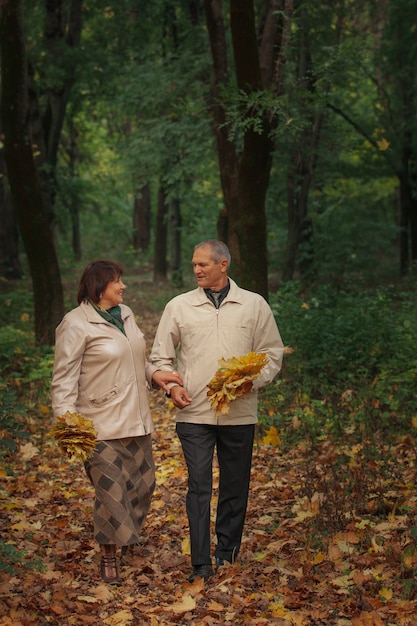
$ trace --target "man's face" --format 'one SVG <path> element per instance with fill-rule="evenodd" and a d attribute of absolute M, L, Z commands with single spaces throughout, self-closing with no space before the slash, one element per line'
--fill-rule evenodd
<path fill-rule="evenodd" d="M 211 289 L 215 291 L 219 290 L 227 284 L 227 260 L 225 259 L 217 263 L 212 259 L 210 246 L 203 246 L 195 250 L 192 260 L 193 267 L 198 286 L 207 289 Z"/>

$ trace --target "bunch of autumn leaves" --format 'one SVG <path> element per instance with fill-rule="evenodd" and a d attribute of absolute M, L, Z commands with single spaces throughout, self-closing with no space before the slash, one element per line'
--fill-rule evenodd
<path fill-rule="evenodd" d="M 261 369 L 267 364 L 267 358 L 265 354 L 251 352 L 245 356 L 219 360 L 219 368 L 208 386 L 207 397 L 217 416 L 229 413 L 230 403 L 252 389 L 253 381 L 259 376 Z M 48 434 L 55 439 L 59 448 L 63 454 L 72 459 L 75 458 L 85 462 L 93 452 L 97 444 L 97 433 L 91 420 L 76 412 L 72 413 L 67 411 L 64 415 L 57 418 L 55 423 Z"/>
<path fill-rule="evenodd" d="M 246 355 L 241 357 L 233 357 L 229 359 L 220 359 L 219 366 L 220 366 L 215 375 L 208 385 L 208 390 L 207 395 L 212 407 L 216 411 L 216 416 L 221 415 L 226 415 L 229 411 L 230 403 L 251 390 L 253 385 L 253 381 L 258 377 L 262 369 L 267 363 L 267 356 L 263 353 L 250 352 Z"/>
<path fill-rule="evenodd" d="M 75 458 L 84 462 L 93 452 L 97 444 L 97 433 L 91 420 L 76 412 L 72 413 L 68 411 L 62 416 L 59 416 L 50 431 L 49 436 L 55 438 L 58 446 L 62 453 L 71 459 Z"/>

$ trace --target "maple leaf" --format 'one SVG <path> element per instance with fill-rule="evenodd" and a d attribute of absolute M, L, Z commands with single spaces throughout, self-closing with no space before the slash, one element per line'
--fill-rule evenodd
<path fill-rule="evenodd" d="M 39 454 L 39 449 L 30 442 L 20 446 L 20 452 L 24 460 L 31 460 L 31 459 Z"/>
<path fill-rule="evenodd" d="M 267 433 L 262 440 L 264 444 L 268 444 L 274 446 L 272 447 L 277 447 L 281 444 L 281 440 L 278 434 L 277 428 L 273 426 L 272 426 L 268 429 Z"/>
<path fill-rule="evenodd" d="M 382 138 L 382 139 L 377 141 L 377 144 L 380 151 L 385 151 L 389 148 L 390 144 L 390 143 L 386 138 Z"/>
<path fill-rule="evenodd" d="M 124 609 L 110 616 L 103 620 L 105 625 L 114 626 L 125 626 L 126 624 L 130 624 L 133 620 L 133 616 L 131 611 L 127 609 Z"/>
<path fill-rule="evenodd" d="M 267 356 L 263 353 L 250 352 L 246 355 L 239 357 L 233 357 L 229 359 L 219 359 L 219 368 L 215 375 L 209 383 L 207 395 L 213 409 L 215 409 L 216 415 L 221 414 L 226 415 L 229 411 L 230 402 L 248 392 L 252 389 L 253 382 L 259 375 L 262 369 L 267 363 Z"/>
<path fill-rule="evenodd" d="M 177 614 L 185 613 L 192 610 L 196 607 L 196 601 L 192 596 L 188 594 L 184 594 L 181 602 L 176 603 L 171 606 L 172 611 Z"/>
<path fill-rule="evenodd" d="M 49 432 L 49 437 L 55 438 L 58 446 L 62 453 L 71 458 L 77 458 L 83 462 L 89 457 L 96 447 L 97 442 L 96 438 L 97 434 L 92 421 L 78 413 L 70 413 L 68 410 L 63 416 L 59 416 Z"/>

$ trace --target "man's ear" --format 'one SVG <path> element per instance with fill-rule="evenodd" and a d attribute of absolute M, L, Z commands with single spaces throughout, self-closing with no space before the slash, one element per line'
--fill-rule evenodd
<path fill-rule="evenodd" d="M 227 272 L 228 266 L 228 261 L 225 259 L 224 259 L 220 262 L 221 270 L 223 273 Z"/>

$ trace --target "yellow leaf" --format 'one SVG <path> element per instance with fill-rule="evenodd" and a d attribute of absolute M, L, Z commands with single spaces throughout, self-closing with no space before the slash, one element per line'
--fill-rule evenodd
<path fill-rule="evenodd" d="M 31 443 L 29 442 L 25 444 L 20 446 L 20 455 L 21 453 L 23 459 L 26 460 L 30 460 L 39 454 L 39 449 Z"/>
<path fill-rule="evenodd" d="M 346 575 L 335 578 L 332 579 L 332 584 L 340 588 L 345 590 L 352 586 L 353 584 L 351 574 L 347 574 L 349 575 Z"/>
<path fill-rule="evenodd" d="M 194 598 L 188 594 L 182 596 L 182 601 L 171 606 L 172 611 L 177 614 L 184 613 L 191 611 L 196 607 L 196 602 Z"/>
<path fill-rule="evenodd" d="M 384 601 L 388 601 L 392 599 L 393 593 L 391 589 L 383 588 L 379 591 L 379 597 Z"/>
<path fill-rule="evenodd" d="M 324 561 L 325 561 L 326 556 L 325 555 L 323 552 L 318 552 L 313 559 L 312 563 L 315 565 L 322 563 Z"/>
<path fill-rule="evenodd" d="M 20 531 L 23 530 L 28 530 L 30 527 L 29 523 L 28 523 L 24 521 L 21 521 L 14 524 L 12 524 L 11 529 L 14 530 Z"/>
<path fill-rule="evenodd" d="M 98 601 L 99 600 L 95 597 L 91 596 L 87 596 L 79 595 L 81 596 L 77 596 L 77 599 L 82 602 L 90 603 L 94 603 Z"/>
<path fill-rule="evenodd" d="M 222 611 L 226 610 L 226 607 L 219 603 L 213 600 L 209 602 L 207 606 L 208 610 L 217 611 Z"/>
<path fill-rule="evenodd" d="M 376 142 L 380 151 L 385 151 L 389 148 L 390 144 L 390 142 L 386 139 L 384 138 Z"/>
<path fill-rule="evenodd" d="M 285 617 L 287 613 L 287 611 L 282 603 L 278 602 L 276 603 L 271 603 L 268 607 L 274 617 Z"/>
<path fill-rule="evenodd" d="M 191 554 L 190 541 L 189 537 L 187 537 L 182 540 L 182 555 L 189 555 Z"/>
<path fill-rule="evenodd" d="M 263 439 L 263 443 L 266 444 L 272 445 L 274 447 L 278 447 L 281 443 L 280 437 L 278 436 L 278 432 L 276 427 L 272 426 L 268 429 L 267 433 Z"/>
<path fill-rule="evenodd" d="M 130 624 L 133 620 L 133 616 L 131 611 L 126 609 L 110 616 L 103 620 L 103 623 L 110 626 L 125 626 L 126 624 Z"/>

